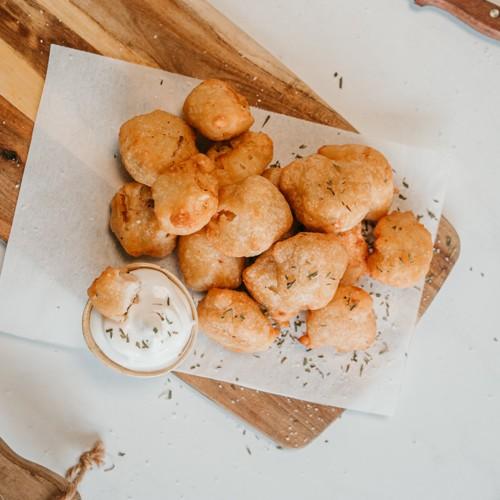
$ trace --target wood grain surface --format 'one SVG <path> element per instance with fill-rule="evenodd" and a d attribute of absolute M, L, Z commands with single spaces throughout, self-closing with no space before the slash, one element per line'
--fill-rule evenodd
<path fill-rule="evenodd" d="M 0 0 L 0 122 L 0 238 L 8 239 L 17 195 L 17 187 L 20 183 L 47 64 L 50 43 L 56 43 L 199 78 L 216 77 L 231 81 L 248 98 L 252 105 L 352 131 L 353 127 L 276 59 L 203 0 L 29 0 Z M 180 378 L 217 403 L 223 406 L 273 439 L 281 446 L 302 447 L 316 437 L 341 414 L 342 410 L 255 391 L 194 376 L 177 374 Z M 459 254 L 459 239 L 452 226 L 443 218 L 440 225 L 438 249 L 431 266 L 431 275 L 425 287 L 420 313 L 424 312 L 448 275 Z"/>
<path fill-rule="evenodd" d="M 21 457 L 8 447 L 4 441 L 0 438 L 0 500 L 54 500 L 66 491 L 68 483 L 65 479 L 46 468 L 38 464 L 29 461 Z M 79 500 L 80 496 L 77 493 L 73 500 Z"/>
<path fill-rule="evenodd" d="M 467 24 L 474 29 L 483 34 L 496 40 L 500 40 L 500 6 L 486 0 L 415 0 L 416 4 L 422 6 L 433 6 L 446 11 Z"/>

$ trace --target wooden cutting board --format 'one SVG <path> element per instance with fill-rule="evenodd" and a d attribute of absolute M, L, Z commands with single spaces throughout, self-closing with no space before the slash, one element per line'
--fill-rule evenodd
<path fill-rule="evenodd" d="M 200 78 L 216 77 L 231 81 L 249 100 L 252 105 L 349 130 L 354 128 L 276 59 L 203 0 L 0 0 L 0 237 L 7 241 L 10 229 L 37 108 L 42 89 L 51 42 Z M 343 410 L 242 388 L 234 384 L 222 383 L 190 375 L 178 374 L 180 378 L 214 401 L 228 409 L 284 447 L 300 447 L 310 442 L 341 414 Z M 440 223 L 437 246 L 420 308 L 421 316 L 442 285 L 458 257 L 460 245 L 458 234 L 444 217 Z"/>
<path fill-rule="evenodd" d="M 54 500 L 67 490 L 69 483 L 62 477 L 40 465 L 29 461 L 19 456 L 11 449 L 7 445 L 1 438 L 0 440 L 0 500 Z M 75 495 L 73 500 L 80 500 L 79 494 Z"/>

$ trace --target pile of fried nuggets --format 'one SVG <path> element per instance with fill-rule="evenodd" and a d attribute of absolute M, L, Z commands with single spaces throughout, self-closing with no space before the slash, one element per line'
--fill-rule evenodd
<path fill-rule="evenodd" d="M 202 82 L 188 95 L 183 107 L 184 119 L 160 110 L 132 118 L 121 126 L 119 137 L 121 161 L 134 181 L 123 185 L 111 201 L 110 227 L 126 252 L 135 257 L 146 255 L 161 258 L 173 252 L 177 244 L 178 260 L 185 282 L 192 290 L 208 292 L 198 305 L 199 323 L 205 334 L 232 351 L 257 352 L 267 350 L 279 333 L 278 325 L 285 325 L 301 311 L 307 310 L 307 333 L 298 340 L 309 349 L 332 345 L 339 352 L 368 349 L 376 338 L 376 320 L 371 295 L 354 284 L 363 276 L 369 275 L 383 284 L 401 288 L 414 286 L 425 276 L 431 262 L 433 245 L 430 234 L 411 212 L 388 212 L 395 192 L 392 169 L 385 157 L 375 149 L 359 145 L 329 145 L 321 147 L 316 154 L 295 160 L 284 168 L 269 167 L 273 157 L 273 143 L 266 133 L 249 131 L 254 121 L 247 100 L 224 81 L 212 79 Z M 373 248 L 369 248 L 362 231 L 363 221 L 375 222 Z M 213 142 L 205 155 L 198 152 L 195 132 Z M 106 313 L 123 318 L 126 312 L 115 309 Z M 111 279 L 113 293 L 120 298 L 120 287 Z M 99 290 L 99 277 L 91 287 L 94 298 Z M 109 267 L 102 288 L 110 284 Z M 110 273 L 118 279 L 123 279 L 122 273 Z M 127 300 L 118 300 L 123 310 Z"/>

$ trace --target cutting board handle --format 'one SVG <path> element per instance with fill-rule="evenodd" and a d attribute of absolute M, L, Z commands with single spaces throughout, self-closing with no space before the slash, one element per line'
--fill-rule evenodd
<path fill-rule="evenodd" d="M 415 3 L 420 6 L 431 5 L 443 9 L 464 22 L 481 33 L 496 40 L 500 40 L 500 7 L 486 0 L 415 0 Z"/>

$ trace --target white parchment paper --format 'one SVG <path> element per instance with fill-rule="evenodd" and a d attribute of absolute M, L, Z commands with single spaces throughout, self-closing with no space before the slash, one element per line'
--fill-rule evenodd
<path fill-rule="evenodd" d="M 198 80 L 52 45 L 46 81 L 38 113 L 14 222 L 0 279 L 0 330 L 26 338 L 85 349 L 80 323 L 87 287 L 105 266 L 131 261 L 120 249 L 108 229 L 109 202 L 119 186 L 129 180 L 119 161 L 117 139 L 120 125 L 132 116 L 159 108 L 179 114 L 184 98 Z M 393 414 L 402 379 L 409 341 L 415 324 L 422 286 L 403 290 L 394 290 L 366 279 L 361 286 L 373 293 L 378 321 L 378 339 L 370 351 L 338 355 L 331 349 L 307 351 L 295 340 L 304 329 L 299 317 L 267 353 L 256 355 L 237 354 L 226 351 L 200 333 L 195 350 L 179 371 L 242 384 L 249 387 L 324 404 L 388 415 Z M 254 108 L 255 130 L 262 129 L 272 137 L 275 147 L 275 160 L 285 165 L 299 155 L 311 154 L 321 145 L 331 143 L 364 143 L 382 150 L 395 169 L 396 183 L 402 196 L 395 199 L 394 208 L 409 209 L 422 216 L 422 221 L 435 236 L 443 203 L 449 158 L 433 151 L 395 144 Z M 177 272 L 175 257 L 171 256 L 158 263 Z"/>

